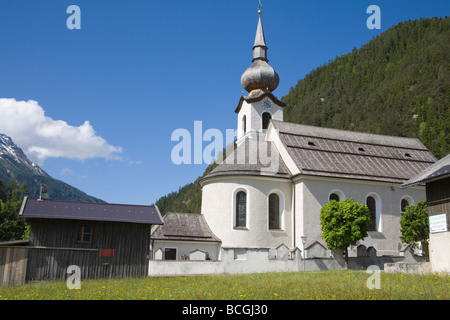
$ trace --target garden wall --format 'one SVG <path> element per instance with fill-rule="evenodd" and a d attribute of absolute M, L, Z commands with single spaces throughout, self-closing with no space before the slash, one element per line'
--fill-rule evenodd
<path fill-rule="evenodd" d="M 254 273 L 277 272 L 316 271 L 325 270 L 337 270 L 344 269 L 344 259 L 341 253 L 335 252 L 333 257 L 319 257 L 302 259 L 300 249 L 290 250 L 284 244 L 276 249 L 246 248 L 221 248 L 221 260 L 214 261 L 208 260 L 202 261 L 178 260 L 174 261 L 162 260 L 149 260 L 149 276 L 171 276 L 194 275 Z M 409 250 L 405 251 L 402 256 L 377 256 L 376 251 L 372 246 L 366 250 L 365 247 L 359 249 L 358 257 L 349 257 L 349 268 L 357 270 L 366 269 L 370 266 L 377 265 L 381 271 L 384 269 L 384 264 L 388 263 L 405 262 L 410 263 L 419 261 L 422 259 L 416 256 Z"/>

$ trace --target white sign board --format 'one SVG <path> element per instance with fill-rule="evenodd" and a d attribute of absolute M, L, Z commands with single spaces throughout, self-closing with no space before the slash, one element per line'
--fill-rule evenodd
<path fill-rule="evenodd" d="M 444 232 L 447 231 L 447 222 L 446 213 L 445 213 L 437 215 L 429 216 L 429 219 L 430 233 Z"/>

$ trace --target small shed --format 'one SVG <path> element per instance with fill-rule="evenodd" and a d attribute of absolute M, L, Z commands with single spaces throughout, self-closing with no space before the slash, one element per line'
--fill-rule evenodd
<path fill-rule="evenodd" d="M 162 218 L 156 206 L 131 205 L 100 203 L 88 203 L 52 200 L 42 200 L 25 197 L 19 214 L 31 227 L 30 239 L 21 249 L 27 251 L 21 255 L 21 261 L 27 261 L 22 268 L 26 268 L 24 281 L 62 279 L 67 278 L 67 268 L 72 265 L 78 266 L 81 271 L 81 279 L 96 278 L 142 277 L 148 275 L 148 263 L 151 225 L 162 224 Z M 11 244 L 5 243 L 0 248 L 0 269 L 7 264 L 6 257 L 13 257 L 13 251 L 19 248 L 18 244 Z M 1 260 L 3 250 L 5 259 Z"/>
<path fill-rule="evenodd" d="M 153 226 L 151 236 L 151 248 L 153 255 L 153 259 L 158 260 L 189 260 L 192 252 L 203 252 L 206 259 L 217 260 L 219 256 L 220 245 L 221 241 L 210 229 L 203 215 L 202 214 L 182 213 L 176 213 L 172 212 L 166 214 L 163 218 L 163 226 Z"/>
<path fill-rule="evenodd" d="M 449 154 L 424 170 L 406 182 L 402 187 L 407 187 L 425 183 L 428 213 L 430 225 L 430 240 L 429 244 L 431 265 L 433 272 L 450 272 L 450 253 L 449 249 L 450 243 L 450 233 L 449 229 L 450 221 L 450 154 Z"/>

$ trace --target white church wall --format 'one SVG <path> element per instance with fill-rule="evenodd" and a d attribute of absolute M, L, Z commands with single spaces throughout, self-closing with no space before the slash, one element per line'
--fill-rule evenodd
<path fill-rule="evenodd" d="M 411 200 L 414 204 L 421 200 L 425 200 L 425 189 L 421 187 L 402 189 L 400 185 L 387 183 L 363 181 L 344 179 L 310 177 L 302 176 L 296 182 L 296 218 L 297 222 L 296 243 L 297 245 L 301 244 L 300 236 L 307 235 L 307 246 L 314 241 L 324 242 L 321 236 L 322 233 L 320 225 L 320 211 L 323 205 L 328 202 L 331 191 L 338 190 L 342 192 L 347 198 L 351 198 L 359 203 L 366 203 L 366 199 L 369 195 L 374 196 L 377 202 L 377 210 L 379 214 L 377 218 L 378 229 L 374 232 L 369 232 L 369 236 L 365 239 L 359 242 L 367 247 L 373 246 L 377 251 L 379 255 L 388 254 L 392 254 L 397 255 L 402 246 L 400 238 L 401 233 L 400 228 L 401 200 L 404 198 Z"/>
<path fill-rule="evenodd" d="M 292 198 L 291 189 L 292 183 L 288 180 L 276 178 L 243 176 L 241 177 L 223 177 L 211 179 L 204 183 L 202 191 L 202 213 L 212 231 L 222 242 L 222 247 L 234 247 L 275 248 L 284 243 L 290 246 L 292 243 Z M 282 207 L 282 215 L 281 230 L 269 230 L 268 221 L 268 197 L 271 192 L 276 192 L 283 203 Z M 245 191 L 247 195 L 246 227 L 235 227 L 235 204 L 236 193 L 241 190 Z"/>

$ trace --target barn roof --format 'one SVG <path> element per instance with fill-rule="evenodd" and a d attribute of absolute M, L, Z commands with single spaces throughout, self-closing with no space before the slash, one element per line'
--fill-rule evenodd
<path fill-rule="evenodd" d="M 153 224 L 162 224 L 162 219 L 157 206 L 131 205 L 119 204 L 97 203 L 76 202 L 56 200 L 41 200 L 25 197 L 23 201 L 19 215 L 24 218 L 29 219 L 35 218 L 48 219 L 91 220 L 89 221 L 107 221 L 132 223 Z"/>
<path fill-rule="evenodd" d="M 211 230 L 202 214 L 182 213 L 169 212 L 163 218 L 164 224 L 160 226 L 156 226 L 153 228 L 151 238 L 154 240 L 174 240 L 214 242 L 222 242 Z"/>
<path fill-rule="evenodd" d="M 421 172 L 417 175 L 413 177 L 403 184 L 403 187 L 406 187 L 415 185 L 428 182 L 433 180 L 442 179 L 446 177 L 450 176 L 450 154 L 449 154 L 432 165 L 428 167 Z"/>

